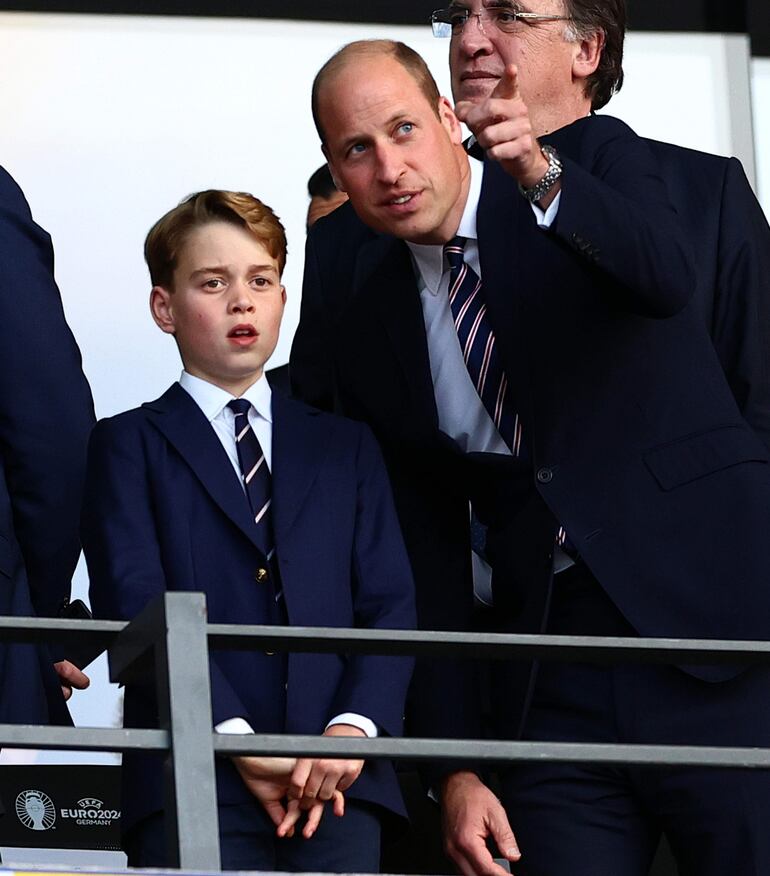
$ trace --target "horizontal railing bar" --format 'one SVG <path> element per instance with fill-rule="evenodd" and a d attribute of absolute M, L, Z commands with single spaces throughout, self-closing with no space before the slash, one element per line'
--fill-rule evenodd
<path fill-rule="evenodd" d="M 614 662 L 696 664 L 750 663 L 756 665 L 770 664 L 770 642 L 749 641 L 693 640 L 656 638 L 529 635 L 492 633 L 355 629 L 208 624 L 209 645 L 212 649 L 239 650 L 267 647 L 273 651 L 328 653 L 383 653 L 395 655 L 481 657 L 504 660 L 517 657 L 598 662 Z"/>
<path fill-rule="evenodd" d="M 614 638 L 466 632 L 395 630 L 380 630 L 252 625 L 207 624 L 210 647 L 225 650 L 250 650 L 265 646 L 277 651 L 312 653 L 386 653 L 395 655 L 481 657 L 504 660 L 517 657 L 598 662 L 693 663 L 750 663 L 756 665 L 770 664 L 770 641 L 759 641 L 618 637 Z M 109 647 L 126 626 L 126 622 L 40 618 L 23 618 L 0 616 L 0 639 L 29 643 L 47 641 L 58 644 L 69 642 L 75 637 L 89 640 L 94 646 Z"/>
<path fill-rule="evenodd" d="M 329 757 L 333 756 L 370 759 L 429 760 L 451 760 L 493 763 L 532 761 L 630 765 L 750 768 L 770 768 L 770 749 L 693 746 L 520 742 L 477 740 L 406 739 L 383 738 L 367 739 L 316 736 L 246 735 L 214 734 L 214 749 L 218 754 L 241 755 Z"/>
<path fill-rule="evenodd" d="M 28 725 L 0 724 L 0 748 L 37 748 L 57 750 L 129 751 L 136 750 L 166 751 L 169 747 L 169 735 L 167 731 L 155 729 L 67 727 Z"/>

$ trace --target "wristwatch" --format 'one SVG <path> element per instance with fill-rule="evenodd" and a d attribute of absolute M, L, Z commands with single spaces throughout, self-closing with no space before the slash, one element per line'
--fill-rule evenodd
<path fill-rule="evenodd" d="M 544 143 L 541 147 L 541 152 L 548 161 L 548 168 L 544 176 L 532 187 L 526 188 L 519 184 L 519 189 L 522 195 L 532 203 L 537 203 L 547 194 L 559 178 L 562 176 L 563 168 L 561 161 L 554 147 Z"/>

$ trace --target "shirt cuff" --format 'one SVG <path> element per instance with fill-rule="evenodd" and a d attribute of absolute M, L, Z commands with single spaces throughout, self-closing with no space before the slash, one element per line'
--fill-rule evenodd
<path fill-rule="evenodd" d="M 545 229 L 549 229 L 557 217 L 561 194 L 561 192 L 558 192 L 551 203 L 545 211 L 536 204 L 532 202 L 531 206 L 536 218 L 539 227 Z"/>
<path fill-rule="evenodd" d="M 235 717 L 221 722 L 214 727 L 215 732 L 222 734 L 238 735 L 253 734 L 254 730 L 246 720 L 240 717 Z"/>
<path fill-rule="evenodd" d="M 346 724 L 354 726 L 363 731 L 368 738 L 378 738 L 378 729 L 376 724 L 372 721 L 364 716 L 354 713 L 342 713 L 328 722 L 326 729 L 332 726 L 340 724 Z"/>

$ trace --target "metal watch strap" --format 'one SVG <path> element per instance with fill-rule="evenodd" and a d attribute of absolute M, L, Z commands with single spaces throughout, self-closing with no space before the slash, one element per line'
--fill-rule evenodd
<path fill-rule="evenodd" d="M 548 168 L 544 176 L 532 188 L 525 188 L 519 184 L 519 189 L 522 195 L 532 203 L 536 203 L 542 199 L 550 190 L 557 180 L 561 177 L 563 169 L 561 161 L 554 147 L 544 143 L 541 147 L 541 152 L 548 161 Z"/>

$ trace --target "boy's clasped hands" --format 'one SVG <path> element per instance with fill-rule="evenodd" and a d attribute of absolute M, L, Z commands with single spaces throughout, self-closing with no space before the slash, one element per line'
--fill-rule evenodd
<path fill-rule="evenodd" d="M 351 787 L 363 769 L 364 761 L 359 759 L 241 756 L 232 759 L 243 781 L 251 792 L 260 802 L 275 825 L 277 837 L 291 837 L 304 813 L 306 817 L 301 833 L 307 839 L 313 836 L 320 822 L 326 804 L 331 803 L 333 814 L 342 818 L 345 810 L 344 792 Z M 323 736 L 356 736 L 365 738 L 366 734 L 357 727 L 345 724 L 336 724 L 327 728 Z"/>

